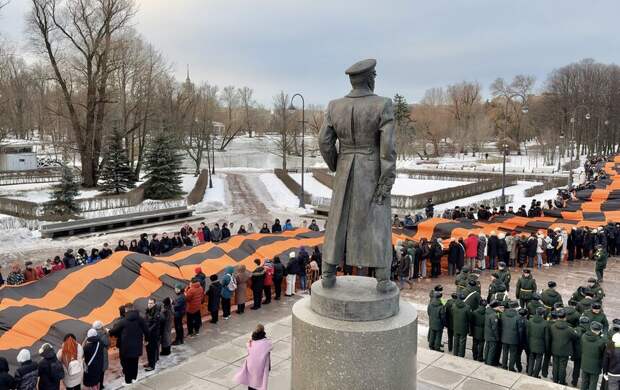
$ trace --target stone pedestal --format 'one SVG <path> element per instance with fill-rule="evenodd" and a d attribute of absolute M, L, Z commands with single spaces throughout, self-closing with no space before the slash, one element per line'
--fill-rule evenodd
<path fill-rule="evenodd" d="M 293 310 L 292 355 L 292 390 L 352 390 L 367 389 L 390 390 L 407 390 L 416 389 L 417 313 L 412 304 L 398 301 L 398 292 L 390 294 L 377 294 L 375 290 L 376 283 L 374 279 L 362 277 L 346 277 L 341 285 L 338 277 L 339 288 L 324 290 L 319 286 L 320 281 L 312 285 L 312 297 L 307 297 L 295 304 Z M 386 312 L 394 314 L 386 318 Z"/>

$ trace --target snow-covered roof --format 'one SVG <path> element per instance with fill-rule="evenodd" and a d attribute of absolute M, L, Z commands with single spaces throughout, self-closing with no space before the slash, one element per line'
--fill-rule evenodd
<path fill-rule="evenodd" d="M 3 139 L 1 140 L 0 141 L 0 147 L 8 146 L 15 147 L 21 147 L 32 146 L 40 144 L 40 141 L 36 140 L 14 139 Z"/>

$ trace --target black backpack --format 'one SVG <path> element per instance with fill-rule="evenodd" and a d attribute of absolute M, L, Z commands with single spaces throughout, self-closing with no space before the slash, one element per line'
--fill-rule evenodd
<path fill-rule="evenodd" d="M 65 372 L 63 367 L 61 363 L 58 359 L 54 359 L 54 360 L 50 362 L 50 372 L 51 378 L 52 378 L 57 381 L 63 380 L 65 376 Z"/>

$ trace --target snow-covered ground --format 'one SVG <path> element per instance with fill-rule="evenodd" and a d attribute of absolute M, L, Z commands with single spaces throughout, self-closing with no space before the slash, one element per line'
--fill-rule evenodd
<path fill-rule="evenodd" d="M 226 174 L 217 174 L 211 178 L 213 186 L 213 189 L 207 186 L 203 200 L 199 203 L 193 206 L 197 212 L 203 212 L 215 209 L 223 209 L 229 206 L 230 202 L 230 198 L 228 194 L 226 183 Z"/>
<path fill-rule="evenodd" d="M 38 183 L 34 184 L 25 184 L 5 186 L 0 186 L 0 195 L 8 198 L 28 201 L 38 203 L 43 203 L 51 200 L 51 191 L 55 183 Z M 86 190 L 82 189 L 76 198 L 79 199 L 90 198 L 100 194 L 98 190 L 94 189 Z"/>
<path fill-rule="evenodd" d="M 325 198 L 331 198 L 332 190 L 328 187 L 324 185 L 314 178 L 311 173 L 304 173 L 304 190 L 314 196 Z M 301 184 L 301 173 L 293 173 L 289 175 L 298 183 Z"/>
<path fill-rule="evenodd" d="M 291 192 L 281 180 L 273 173 L 262 173 L 259 177 L 267 189 L 271 198 L 279 208 L 286 209 L 299 209 L 299 197 Z"/>
<path fill-rule="evenodd" d="M 435 180 L 415 179 L 408 178 L 406 175 L 399 175 L 396 179 L 392 191 L 392 195 L 400 195 L 409 196 L 458 186 L 465 184 L 469 183 L 464 181 Z"/>

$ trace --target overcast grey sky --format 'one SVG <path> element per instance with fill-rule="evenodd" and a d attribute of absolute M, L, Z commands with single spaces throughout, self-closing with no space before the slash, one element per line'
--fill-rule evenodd
<path fill-rule="evenodd" d="M 251 86 L 259 102 L 271 106 L 272 96 L 282 90 L 290 93 L 303 92 L 308 103 L 324 104 L 330 99 L 345 94 L 349 87 L 343 71 L 356 60 L 371 57 L 378 58 L 377 93 L 385 95 L 403 94 L 410 102 L 420 99 L 426 89 L 464 80 L 475 80 L 481 83 L 487 93 L 490 82 L 499 76 L 509 78 L 518 73 L 534 74 L 541 88 L 547 74 L 554 68 L 588 57 L 604 62 L 619 62 L 620 36 L 618 28 L 620 0 L 529 0 L 517 1 L 483 0 L 138 0 L 139 11 L 135 21 L 135 28 L 172 61 L 178 78 L 184 78 L 186 65 L 190 65 L 192 79 L 222 85 Z M 0 33 L 14 42 L 23 42 L 24 16 L 30 5 L 30 0 L 13 0 L 0 15 Z"/>

